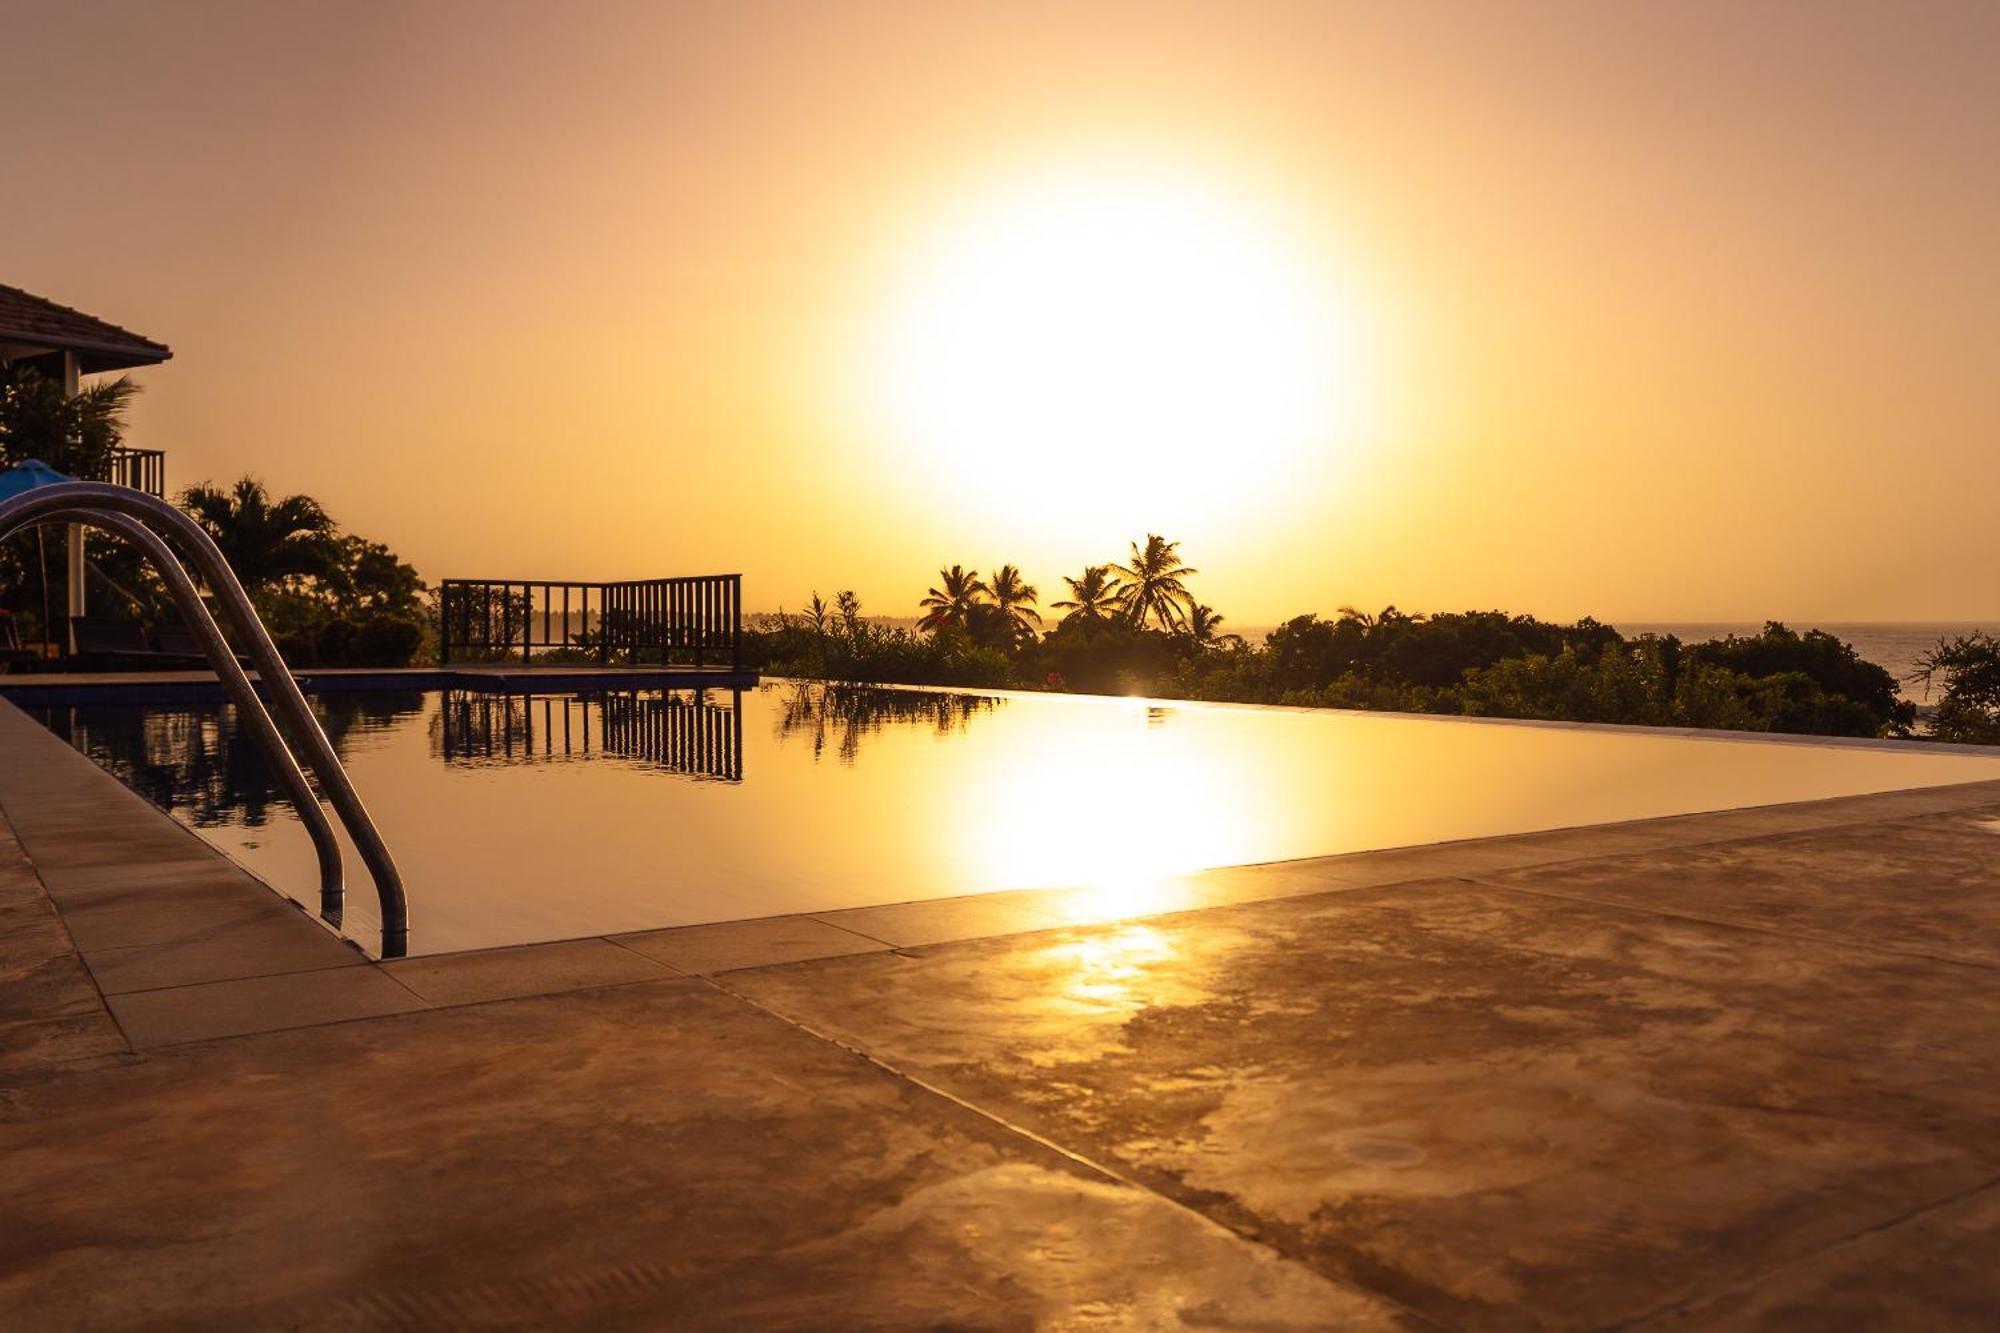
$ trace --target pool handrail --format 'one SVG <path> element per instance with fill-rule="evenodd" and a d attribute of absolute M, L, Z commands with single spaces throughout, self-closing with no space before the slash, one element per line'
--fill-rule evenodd
<path fill-rule="evenodd" d="M 344 871 L 340 849 L 329 820 L 293 755 L 189 575 L 161 536 L 127 515 L 77 508 L 48 514 L 42 521 L 83 524 L 97 527 L 128 540 L 147 556 L 172 596 L 185 623 L 201 643 L 229 699 L 257 740 L 272 770 L 300 815 L 314 846 L 320 875 L 321 917 L 338 929 L 344 914 Z"/>
<path fill-rule="evenodd" d="M 57 520 L 97 523 L 101 516 L 118 515 L 147 527 L 157 536 L 172 537 L 194 566 L 238 634 L 279 716 L 288 726 L 326 796 L 346 828 L 372 877 L 382 909 L 382 957 L 402 957 L 407 951 L 409 913 L 401 875 L 377 827 L 236 576 L 206 530 L 166 501 L 133 489 L 104 483 L 72 481 L 37 487 L 0 502 L 0 540 L 25 526 Z M 218 632 L 211 639 L 198 621 L 189 626 L 201 637 L 226 691 L 230 686 L 225 661 L 241 675 L 241 668 Z M 252 688 L 249 695 L 270 722 L 269 711 Z M 111 525 L 100 525 L 130 539 L 132 534 Z M 216 630 L 212 617 L 206 619 L 209 630 Z"/>

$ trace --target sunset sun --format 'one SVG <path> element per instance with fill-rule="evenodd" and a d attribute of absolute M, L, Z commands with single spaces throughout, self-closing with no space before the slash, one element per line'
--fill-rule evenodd
<path fill-rule="evenodd" d="M 893 285 L 865 378 L 872 414 L 893 445 L 919 459 L 979 476 L 982 503 L 1058 529 L 1087 522 L 1110 531 L 1187 510 L 1269 501 L 1305 456 L 1349 444 L 1357 422 L 1360 371 L 1353 314 L 1332 273 L 1274 213 L 1235 192 L 1165 175 L 1102 171 L 1065 172 L 985 192 L 934 224 Z M 1201 495 L 1191 497 L 1189 478 L 1198 472 Z"/>

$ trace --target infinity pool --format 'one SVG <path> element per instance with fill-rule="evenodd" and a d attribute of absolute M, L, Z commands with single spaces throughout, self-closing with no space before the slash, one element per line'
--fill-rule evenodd
<path fill-rule="evenodd" d="M 413 952 L 435 952 L 1025 887 L 1134 886 L 1212 867 L 2000 777 L 2000 755 L 1459 720 L 1046 695 L 983 695 L 770 682 L 750 690 L 530 695 L 462 691 L 362 692 L 317 696 L 324 723 L 397 856 L 410 891 Z M 318 887 L 309 840 L 227 705 L 30 707 L 43 723 L 276 888 L 313 905 Z M 365 874 L 351 854 L 347 934 L 372 949 L 380 932 Z"/>

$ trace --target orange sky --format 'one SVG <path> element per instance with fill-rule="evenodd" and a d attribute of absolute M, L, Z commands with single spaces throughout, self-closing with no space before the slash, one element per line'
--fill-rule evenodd
<path fill-rule="evenodd" d="M 1182 540 L 1204 598 L 1244 625 L 1346 602 L 1626 618 L 1974 619 L 2000 612 L 2000 170 L 2000 5 L 1034 4 L 14 6 L 0 60 L 12 123 L 0 170 L 0 278 L 171 342 L 176 359 L 146 373 L 132 442 L 167 449 L 173 484 L 253 470 L 411 558 L 427 576 L 622 577 L 740 569 L 753 608 L 853 585 L 871 612 L 908 615 L 938 563 L 1017 561 L 1043 589 L 1152 526 Z M 1243 206 L 1336 292 L 1366 407 L 1282 457 L 1230 438 L 1166 468 L 1141 437 L 1013 459 L 960 440 L 891 445 L 852 394 L 856 353 L 880 340 L 908 260 L 954 207 L 1057 169 L 1118 179 L 1138 162 Z"/>

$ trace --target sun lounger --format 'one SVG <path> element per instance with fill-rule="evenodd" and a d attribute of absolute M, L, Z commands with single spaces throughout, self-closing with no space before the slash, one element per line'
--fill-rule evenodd
<path fill-rule="evenodd" d="M 206 657 L 191 635 L 187 636 L 189 651 L 168 651 L 148 637 L 146 629 L 136 622 L 111 620 L 87 617 L 72 617 L 71 623 L 75 652 L 72 660 L 77 670 L 110 670 L 143 668 L 182 669 L 208 665 Z"/>

